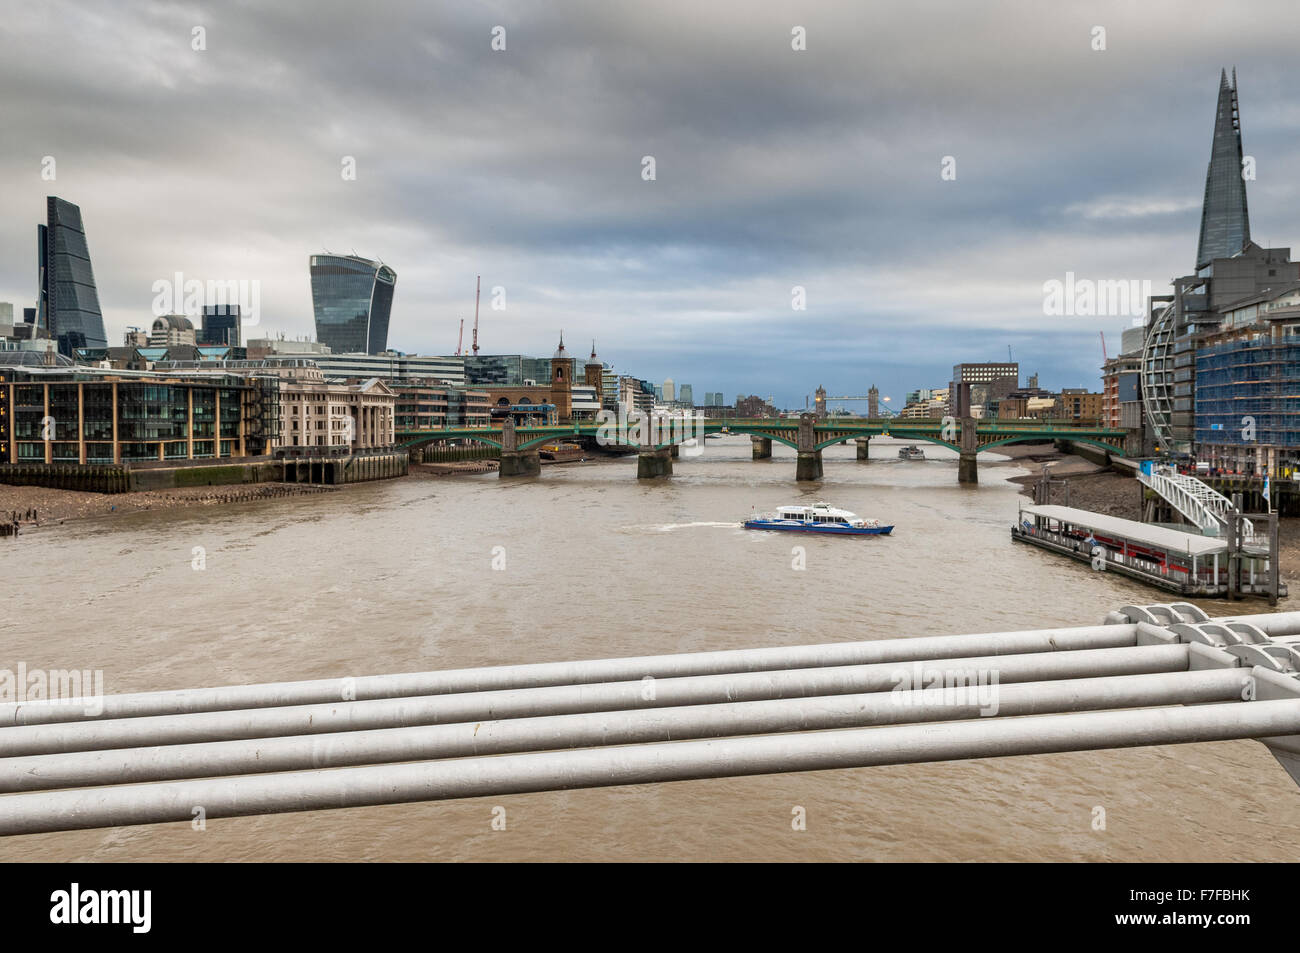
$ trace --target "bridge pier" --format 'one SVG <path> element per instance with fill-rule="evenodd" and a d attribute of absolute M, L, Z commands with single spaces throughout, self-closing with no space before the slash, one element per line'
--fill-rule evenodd
<path fill-rule="evenodd" d="M 511 451 L 502 451 L 500 461 L 499 478 L 526 476 L 536 476 L 540 474 L 540 457 L 537 450 Z"/>
<path fill-rule="evenodd" d="M 669 476 L 673 474 L 672 453 L 670 448 L 655 449 L 650 448 L 639 451 L 637 479 L 652 479 Z"/>
<path fill-rule="evenodd" d="M 808 413 L 800 415 L 798 431 L 796 481 L 820 480 L 823 475 L 822 451 L 816 448 L 815 415 Z"/>
<path fill-rule="evenodd" d="M 670 445 L 670 453 L 671 459 L 678 459 L 680 456 L 680 444 L 675 443 Z"/>
<path fill-rule="evenodd" d="M 809 452 L 799 451 L 797 457 L 796 480 L 801 481 L 820 480 L 823 476 L 823 469 L 822 452 L 818 450 Z"/>
<path fill-rule="evenodd" d="M 523 450 L 518 449 L 518 438 L 513 420 L 507 418 L 502 425 L 502 449 L 499 470 L 499 478 L 526 476 L 536 476 L 540 474 L 540 457 L 537 449 Z"/>
<path fill-rule="evenodd" d="M 772 455 L 772 440 L 769 438 L 755 437 L 751 437 L 752 445 L 752 459 L 756 460 L 765 459 L 770 459 Z"/>
<path fill-rule="evenodd" d="M 976 455 L 973 451 L 969 453 L 962 451 L 959 456 L 958 479 L 959 484 L 978 484 Z"/>
<path fill-rule="evenodd" d="M 974 418 L 967 417 L 962 419 L 959 446 L 958 484 L 978 484 L 978 476 L 976 459 L 978 447 L 977 430 L 977 424 Z"/>
<path fill-rule="evenodd" d="M 856 438 L 855 441 L 857 450 L 856 459 L 859 461 L 865 462 L 869 460 L 869 447 L 870 437 L 864 438 Z"/>

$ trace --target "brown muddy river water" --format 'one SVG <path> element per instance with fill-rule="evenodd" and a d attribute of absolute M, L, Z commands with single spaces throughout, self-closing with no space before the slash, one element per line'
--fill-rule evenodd
<path fill-rule="evenodd" d="M 982 466 L 978 488 L 957 486 L 955 455 L 927 445 L 927 462 L 897 462 L 897 444 L 872 440 L 873 462 L 855 463 L 852 446 L 826 450 L 825 481 L 814 487 L 795 486 L 793 451 L 775 446 L 772 461 L 751 462 L 749 438 L 725 438 L 695 458 L 682 457 L 670 482 L 637 482 L 635 458 L 545 468 L 534 482 L 499 481 L 495 474 L 366 484 L 335 493 L 231 506 L 143 513 L 47 528 L 0 544 L 7 589 L 0 667 L 102 669 L 110 693 L 491 665 L 1100 623 L 1106 612 L 1126 604 L 1168 601 L 1169 595 L 1010 541 L 1018 490 L 1003 479 L 1022 470 Z M 184 823 L 1 839 L 0 860 L 1086 860 L 1107 861 L 1296 860 L 1300 854 L 1300 792 L 1262 745 L 1243 741 L 690 782 L 209 821 L 204 832 Z M 894 537 L 824 538 L 743 531 L 736 523 L 752 511 L 815 498 L 897 525 Z M 1264 603 L 1204 604 L 1211 615 L 1265 611 Z M 492 830 L 493 807 L 505 807 L 506 830 Z M 794 807 L 806 810 L 807 830 L 792 830 Z M 805 547 L 806 570 L 793 569 L 793 546 Z M 195 546 L 205 549 L 206 569 L 190 566 Z M 1096 806 L 1105 808 L 1106 830 L 1091 827 Z M 504 547 L 505 569 L 491 568 L 497 546 Z"/>

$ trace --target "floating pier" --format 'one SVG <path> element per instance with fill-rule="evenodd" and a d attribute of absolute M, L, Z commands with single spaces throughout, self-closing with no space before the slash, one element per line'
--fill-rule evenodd
<path fill-rule="evenodd" d="M 1058 505 L 1021 505 L 1017 522 L 1012 528 L 1012 538 L 1090 564 L 1093 569 L 1115 572 L 1181 595 L 1212 598 L 1251 595 L 1279 598 L 1287 595 L 1286 585 L 1280 581 L 1269 549 L 1262 545 L 1232 546 L 1228 540 Z"/>

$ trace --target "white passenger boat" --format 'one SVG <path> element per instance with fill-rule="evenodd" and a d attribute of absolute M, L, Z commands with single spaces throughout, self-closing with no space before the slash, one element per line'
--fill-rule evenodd
<path fill-rule="evenodd" d="M 849 511 L 833 507 L 821 501 L 810 505 L 794 505 L 781 507 L 774 513 L 751 517 L 743 522 L 744 528 L 767 530 L 820 533 L 832 535 L 890 535 L 894 525 L 882 525 L 878 520 L 861 518 Z"/>

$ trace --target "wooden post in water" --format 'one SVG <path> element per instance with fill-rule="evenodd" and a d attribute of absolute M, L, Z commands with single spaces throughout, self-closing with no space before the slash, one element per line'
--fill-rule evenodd
<path fill-rule="evenodd" d="M 1280 567 L 1279 524 L 1278 511 L 1274 510 L 1269 513 L 1269 584 L 1268 599 L 1270 607 L 1278 604 L 1279 592 Z"/>
<path fill-rule="evenodd" d="M 1227 513 L 1227 542 L 1228 548 L 1226 553 L 1228 578 L 1227 583 L 1227 598 L 1232 599 L 1239 599 L 1237 570 L 1238 566 L 1237 548 L 1239 519 L 1238 511 L 1235 507 Z"/>

